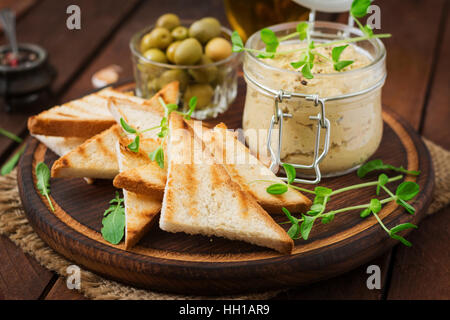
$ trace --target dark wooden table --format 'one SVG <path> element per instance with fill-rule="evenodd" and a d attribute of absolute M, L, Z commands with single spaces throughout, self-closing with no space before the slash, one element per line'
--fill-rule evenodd
<path fill-rule="evenodd" d="M 52 88 L 60 102 L 78 97 L 92 89 L 91 76 L 97 70 L 114 63 L 122 67 L 121 79 L 132 78 L 132 71 L 128 42 L 133 33 L 154 21 L 161 14 L 167 12 L 177 13 L 183 18 L 197 18 L 205 16 L 214 16 L 227 24 L 222 0 L 168 0 L 164 1 L 116 0 L 93 1 L 85 0 L 23 0 L 17 1 L 0 1 L 0 6 L 10 5 L 19 13 L 17 29 L 20 42 L 36 43 L 47 49 L 52 63 L 58 71 L 58 76 Z M 388 78 L 383 90 L 383 104 L 399 113 L 421 134 L 444 147 L 450 150 L 449 109 L 450 95 L 450 22 L 448 18 L 450 3 L 445 0 L 382 0 L 374 2 L 381 7 L 381 31 L 392 33 L 393 37 L 386 40 Z M 418 231 L 413 231 L 409 238 L 415 245 L 411 248 L 398 246 L 375 260 L 339 277 L 304 287 L 293 289 L 275 298 L 284 299 L 450 299 L 449 245 L 450 237 L 450 206 L 423 221 Z M 40 266 L 35 260 L 20 250 L 6 237 L 0 236 L 0 299 L 85 299 L 81 294 L 67 289 L 64 279 Z M 22 137 L 27 137 L 26 120 L 30 112 L 6 113 L 0 104 L 0 126 Z M 66 28 L 66 8 L 71 4 L 79 5 L 82 13 L 81 30 L 71 31 Z M 374 264 L 380 266 L 382 275 L 381 289 L 369 290 L 366 285 L 368 266 Z M 18 146 L 10 140 L 0 136 L 0 163 L 6 161 Z M 346 14 L 322 16 L 329 20 L 346 22 Z M 1 45 L 6 42 L 5 36 L 1 34 Z"/>

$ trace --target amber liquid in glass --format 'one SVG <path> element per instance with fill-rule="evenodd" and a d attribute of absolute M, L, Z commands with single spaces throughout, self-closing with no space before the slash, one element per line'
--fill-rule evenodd
<path fill-rule="evenodd" d="M 224 0 L 227 17 L 233 30 L 237 30 L 244 41 L 255 32 L 265 27 L 272 25 L 290 21 L 300 21 L 308 19 L 309 10 L 299 5 L 291 0 Z"/>

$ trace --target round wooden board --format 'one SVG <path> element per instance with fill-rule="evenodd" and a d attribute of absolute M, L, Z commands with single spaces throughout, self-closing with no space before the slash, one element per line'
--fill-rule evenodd
<path fill-rule="evenodd" d="M 18 176 L 20 194 L 28 219 L 40 237 L 55 250 L 75 263 L 106 277 L 137 286 L 171 293 L 217 295 L 243 293 L 296 286 L 332 277 L 350 270 L 376 257 L 398 243 L 383 231 L 373 216 L 362 220 L 357 211 L 337 215 L 332 223 L 325 225 L 317 223 L 312 232 L 308 241 L 297 240 L 292 255 L 282 255 L 272 250 L 255 246 L 239 241 L 232 241 L 221 238 L 168 233 L 160 230 L 156 224 L 133 250 L 125 252 L 123 244 L 112 245 L 103 240 L 100 232 L 103 213 L 116 192 L 110 181 L 97 181 L 92 185 L 87 185 L 83 179 L 51 179 L 51 198 L 56 208 L 55 214 L 50 211 L 44 198 L 40 195 L 35 186 L 35 165 L 42 160 L 50 167 L 57 156 L 36 140 L 31 138 L 19 165 Z M 385 206 L 379 215 L 388 227 L 407 222 L 418 224 L 423 217 L 431 199 L 434 181 L 434 176 L 429 153 L 419 136 L 408 125 L 392 112 L 384 109 L 384 133 L 381 145 L 373 158 L 382 158 L 386 163 L 422 171 L 420 177 L 407 177 L 420 185 L 421 191 L 412 204 L 417 210 L 414 216 L 408 214 L 394 203 Z M 367 188 L 337 196 L 329 204 L 330 209 L 369 202 L 374 195 L 374 188 Z M 227 112 L 213 122 L 224 121 L 231 128 L 240 127 L 244 95 L 240 94 L 237 100 Z M 334 189 L 361 182 L 354 172 L 341 177 L 325 179 L 320 184 Z M 373 174 L 363 180 L 375 180 L 377 175 Z M 274 217 L 277 222 L 286 221 L 285 217 Z M 240 92 L 245 91 L 240 78 Z M 389 188 L 394 189 L 398 184 L 392 183 Z"/>

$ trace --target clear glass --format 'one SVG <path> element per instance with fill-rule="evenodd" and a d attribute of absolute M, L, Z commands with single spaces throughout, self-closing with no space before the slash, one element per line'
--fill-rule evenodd
<path fill-rule="evenodd" d="M 236 97 L 237 93 L 237 70 L 241 60 L 241 55 L 238 53 L 233 53 L 226 59 L 213 63 L 205 65 L 182 66 L 156 62 L 146 59 L 140 52 L 140 43 L 143 36 L 154 28 L 154 26 L 150 26 L 135 34 L 132 38 L 130 44 L 134 73 L 136 84 L 136 94 L 141 97 L 146 98 L 152 97 L 165 83 L 164 73 L 170 70 L 180 70 L 183 74 L 183 79 L 180 83 L 180 103 L 185 111 L 188 109 L 188 95 L 184 95 L 188 90 L 190 95 L 194 92 L 199 94 L 195 95 L 202 95 L 202 104 L 199 97 L 199 103 L 193 117 L 200 120 L 217 117 L 221 113 L 225 112 Z M 196 81 L 190 74 L 195 72 L 200 73 L 205 72 L 215 74 L 214 79 L 208 83 Z M 230 40 L 232 30 L 222 27 L 222 36 L 228 40 Z M 193 21 L 182 20 L 182 25 L 189 26 Z"/>
<path fill-rule="evenodd" d="M 304 94 L 317 94 L 322 98 L 326 98 L 325 113 L 331 124 L 330 133 L 330 147 L 327 155 L 319 165 L 323 176 L 334 176 L 343 174 L 356 169 L 375 152 L 381 141 L 383 129 L 381 98 L 381 89 L 386 75 L 384 46 L 377 38 L 355 43 L 356 48 L 370 57 L 370 64 L 361 68 L 343 72 L 324 74 L 314 74 L 314 79 L 308 81 L 308 85 L 300 85 L 302 79 L 296 71 L 271 66 L 247 51 L 244 58 L 244 73 L 260 84 L 276 91 L 281 90 Z M 284 112 L 292 114 L 292 118 L 286 118 L 283 124 L 281 161 L 291 163 L 309 165 L 313 162 L 314 144 L 317 122 L 308 118 L 318 114 L 320 109 L 311 102 L 295 97 L 282 102 L 280 106 Z M 250 149 L 266 162 L 270 161 L 267 151 L 267 133 L 274 110 L 274 97 L 269 95 L 247 80 L 247 92 L 243 118 L 243 127 Z M 312 40 L 317 43 L 361 36 L 360 30 L 342 24 L 318 21 L 313 24 Z M 287 23 L 270 27 L 278 37 L 295 32 L 296 23 Z M 252 35 L 246 43 L 247 48 L 260 49 L 264 47 L 258 32 Z M 277 150 L 278 130 L 274 130 L 272 138 L 274 150 Z M 324 141 L 324 134 L 322 130 L 321 147 Z M 304 172 L 300 174 L 307 175 L 312 172 Z M 256 134 L 258 139 L 251 138 Z"/>

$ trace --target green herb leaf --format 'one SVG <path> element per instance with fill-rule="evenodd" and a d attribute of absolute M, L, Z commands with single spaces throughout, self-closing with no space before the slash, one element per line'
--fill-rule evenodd
<path fill-rule="evenodd" d="M 275 34 L 271 29 L 265 28 L 263 29 L 262 29 L 260 33 L 261 39 L 265 44 L 266 46 L 266 52 L 276 52 L 277 46 L 278 48 L 279 43 L 278 39 Z"/>
<path fill-rule="evenodd" d="M 163 138 L 167 136 L 169 129 L 167 126 L 163 126 L 165 127 L 162 127 L 160 132 L 157 135 L 158 137 Z"/>
<path fill-rule="evenodd" d="M 365 218 L 371 214 L 371 210 L 368 208 L 365 209 L 360 212 L 360 216 L 361 218 Z"/>
<path fill-rule="evenodd" d="M 111 206 L 105 211 L 102 221 L 103 226 L 101 230 L 102 235 L 105 240 L 113 244 L 118 244 L 122 239 L 124 235 L 125 223 L 125 210 L 122 204 L 123 200 L 119 197 L 119 193 L 116 191 L 116 198 L 110 202 Z"/>
<path fill-rule="evenodd" d="M 262 52 L 258 54 L 257 58 L 266 59 L 271 59 L 276 55 L 272 52 Z"/>
<path fill-rule="evenodd" d="M 411 247 L 412 245 L 411 243 L 401 236 L 400 236 L 396 234 L 390 234 L 390 237 L 394 239 L 398 240 L 404 244 L 406 246 Z"/>
<path fill-rule="evenodd" d="M 300 232 L 302 236 L 303 239 L 306 240 L 308 239 L 309 235 L 314 223 L 315 219 L 316 218 L 306 215 L 302 214 L 303 219 L 304 219 L 300 227 Z"/>
<path fill-rule="evenodd" d="M 126 121 L 122 118 L 120 118 L 120 123 L 123 129 L 127 132 L 132 134 L 136 134 L 137 132 L 138 131 L 126 123 Z"/>
<path fill-rule="evenodd" d="M 139 152 L 140 141 L 140 137 L 138 136 L 136 136 L 134 140 L 127 146 L 129 150 L 136 153 Z"/>
<path fill-rule="evenodd" d="M 415 213 L 415 208 L 413 207 L 405 201 L 401 199 L 397 199 L 396 203 L 397 202 L 400 205 L 404 207 L 407 211 L 409 213 L 412 215 Z"/>
<path fill-rule="evenodd" d="M 299 34 L 299 37 L 301 41 L 305 40 L 307 38 L 308 30 L 309 26 L 307 22 L 302 22 L 298 24 L 297 23 L 296 30 Z"/>
<path fill-rule="evenodd" d="M 232 46 L 232 51 L 235 52 L 242 52 L 244 49 L 244 45 L 242 40 L 238 32 L 234 30 L 231 36 Z"/>
<path fill-rule="evenodd" d="M 392 170 L 394 171 L 412 175 L 419 175 L 421 171 L 407 170 L 402 167 L 396 167 L 388 164 L 384 164 L 382 160 L 380 159 L 376 159 L 368 162 L 363 165 L 358 169 L 357 173 L 358 177 L 362 178 L 364 177 L 370 172 L 377 170 Z"/>
<path fill-rule="evenodd" d="M 164 168 L 164 151 L 161 145 L 159 147 L 149 154 L 149 156 L 152 161 L 156 161 L 160 168 Z"/>
<path fill-rule="evenodd" d="M 385 186 L 389 179 L 387 175 L 385 174 L 380 174 L 378 178 L 378 184 L 376 188 L 376 192 L 377 196 L 380 194 L 380 190 L 381 186 Z"/>
<path fill-rule="evenodd" d="M 301 71 L 303 75 L 306 79 L 313 79 L 313 75 L 311 71 L 312 63 L 305 63 Z"/>
<path fill-rule="evenodd" d="M 2 128 L 0 128 L 0 134 L 5 136 L 10 139 L 18 143 L 22 143 L 23 141 L 23 139 L 22 139 L 16 135 Z"/>
<path fill-rule="evenodd" d="M 169 103 L 171 104 L 167 104 L 166 107 L 168 111 L 169 114 L 173 111 L 178 109 L 178 105 L 177 104 Z"/>
<path fill-rule="evenodd" d="M 275 183 L 277 184 L 273 184 L 268 187 L 267 186 L 266 192 L 270 194 L 277 195 L 283 194 L 287 192 L 288 191 L 288 187 L 286 184 L 280 183 Z"/>
<path fill-rule="evenodd" d="M 298 224 L 299 219 L 296 218 L 292 216 L 289 210 L 284 207 L 282 207 L 282 210 L 285 214 L 292 224 L 296 224 L 296 223 Z"/>
<path fill-rule="evenodd" d="M 370 6 L 371 0 L 354 0 L 351 6 L 350 12 L 352 16 L 360 18 L 365 16 L 367 13 L 368 7 Z"/>
<path fill-rule="evenodd" d="M 314 216 L 320 213 L 324 208 L 323 204 L 315 203 L 317 204 L 313 204 L 310 209 L 307 213 L 309 215 Z"/>
<path fill-rule="evenodd" d="M 333 191 L 332 189 L 320 186 L 316 186 L 318 187 L 315 187 L 314 191 L 317 196 L 321 196 L 323 197 L 331 195 L 331 194 Z"/>
<path fill-rule="evenodd" d="M 322 219 L 321 222 L 323 224 L 327 224 L 331 222 L 334 218 L 335 214 L 332 212 L 328 212 L 330 213 L 325 214 Z"/>
<path fill-rule="evenodd" d="M 42 162 L 38 163 L 35 170 L 36 170 L 36 186 L 42 195 L 46 197 L 47 200 L 52 211 L 54 212 L 55 210 L 49 196 L 50 192 L 50 171 L 46 164 Z"/>
<path fill-rule="evenodd" d="M 368 25 L 365 25 L 362 29 L 362 30 L 367 36 L 371 37 L 373 36 L 373 32 L 372 28 Z"/>
<path fill-rule="evenodd" d="M 306 62 L 306 60 L 300 60 L 302 61 L 295 62 L 291 62 L 290 65 L 295 69 L 297 69 L 304 65 Z"/>
<path fill-rule="evenodd" d="M 296 177 L 296 171 L 294 167 L 291 165 L 286 163 L 282 165 L 286 173 L 287 177 L 288 184 L 292 184 L 294 181 Z"/>
<path fill-rule="evenodd" d="M 338 46 L 333 48 L 332 51 L 332 58 L 333 62 L 338 62 L 342 53 L 349 45 L 344 45 L 342 46 Z"/>
<path fill-rule="evenodd" d="M 382 206 L 380 201 L 377 199 L 371 199 L 369 208 L 373 213 L 377 213 L 381 210 Z"/>
<path fill-rule="evenodd" d="M 391 229 L 390 230 L 390 234 L 396 234 L 398 232 L 408 229 L 413 228 L 417 229 L 418 227 L 415 225 L 411 223 L 405 223 L 396 226 Z"/>
<path fill-rule="evenodd" d="M 20 159 L 21 155 L 24 153 L 25 149 L 25 145 L 24 144 L 10 159 L 10 160 L 5 163 L 2 167 L 0 171 L 1 176 L 2 175 L 6 175 L 10 173 L 15 168 L 17 164 Z"/>
<path fill-rule="evenodd" d="M 346 67 L 350 65 L 355 61 L 351 60 L 342 60 L 335 63 L 334 64 L 334 68 L 336 71 L 340 71 Z"/>
<path fill-rule="evenodd" d="M 191 116 L 196 107 L 198 99 L 196 96 L 193 96 L 189 101 L 189 110 L 185 116 L 184 117 L 185 119 L 190 120 L 191 118 Z"/>
<path fill-rule="evenodd" d="M 300 229 L 298 223 L 294 223 L 289 229 L 287 233 L 291 239 L 295 239 L 298 238 L 299 232 L 300 234 Z"/>
<path fill-rule="evenodd" d="M 420 189 L 419 185 L 417 183 L 410 181 L 404 181 L 397 187 L 396 192 L 396 196 L 400 199 L 406 201 L 408 201 L 414 198 L 418 193 Z"/>
<path fill-rule="evenodd" d="M 314 199 L 313 203 L 316 204 L 323 204 L 325 196 L 327 196 L 331 195 L 332 191 L 333 190 L 325 187 L 319 186 L 314 189 L 314 191 L 316 196 Z"/>

